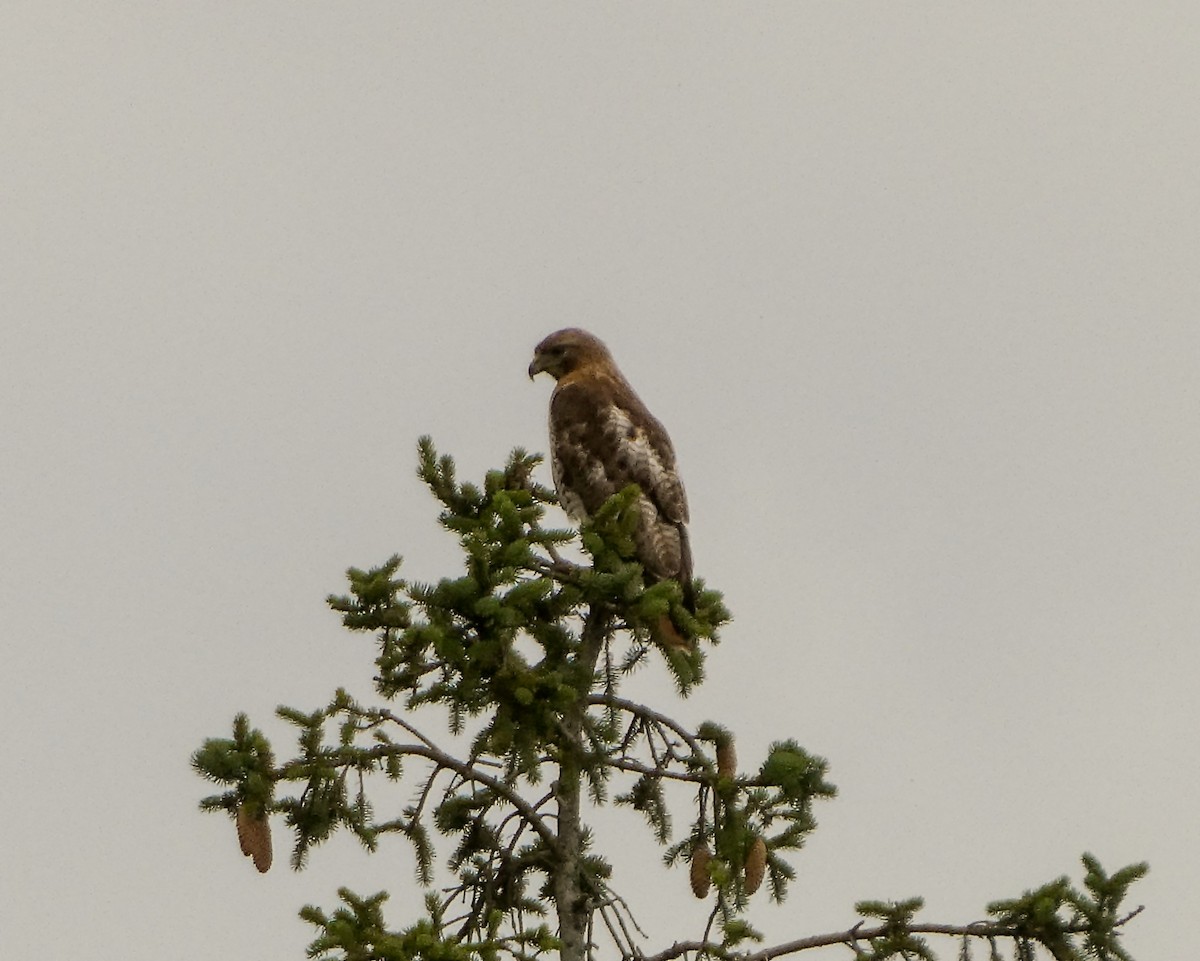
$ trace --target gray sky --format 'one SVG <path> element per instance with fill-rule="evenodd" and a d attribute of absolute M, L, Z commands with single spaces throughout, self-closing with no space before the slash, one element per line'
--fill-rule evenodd
<path fill-rule="evenodd" d="M 338 683 L 368 695 L 372 645 L 344 633 L 322 602 L 345 570 L 402 552 L 413 577 L 449 575 L 458 559 L 413 471 L 416 436 L 429 431 L 469 478 L 501 462 L 512 445 L 543 449 L 548 385 L 524 378 L 533 343 L 558 326 L 582 325 L 602 336 L 675 440 L 691 501 L 697 572 L 725 593 L 736 620 L 709 659 L 710 682 L 681 704 L 660 667 L 637 676 L 630 692 L 687 721 L 713 717 L 735 728 L 747 768 L 772 739 L 791 736 L 828 759 L 842 797 L 824 805 L 786 907 L 757 903 L 752 918 L 773 940 L 847 926 L 856 898 L 927 896 L 929 920 L 973 921 L 988 902 L 1077 869 L 1085 849 L 1111 867 L 1149 859 L 1127 944 L 1140 959 L 1172 957 L 1174 923 L 1191 918 L 1200 881 L 1198 714 L 1200 363 L 1200 7 L 1193 3 L 468 5 L 256 3 L 7 3 L 0 10 L 0 301 L 3 305 L 0 398 L 4 763 L 0 955 L 96 958 L 300 958 L 312 932 L 294 916 L 303 902 L 333 905 L 336 887 L 391 888 L 397 924 L 418 904 L 410 852 L 398 841 L 371 859 L 342 837 L 316 852 L 307 872 L 258 875 L 238 853 L 230 824 L 194 811 L 207 786 L 188 771 L 188 754 L 243 708 L 275 736 L 274 705 L 317 706 Z M 704 914 L 681 871 L 665 875 L 627 813 L 600 822 L 654 947 L 699 934 Z"/>

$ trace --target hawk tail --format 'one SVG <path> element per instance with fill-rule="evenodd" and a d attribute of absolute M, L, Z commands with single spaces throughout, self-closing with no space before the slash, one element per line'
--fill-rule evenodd
<path fill-rule="evenodd" d="M 652 632 L 654 639 L 666 647 L 685 650 L 690 650 L 694 644 L 681 632 L 668 615 L 664 614 L 659 619 Z"/>
<path fill-rule="evenodd" d="M 684 607 L 692 614 L 696 614 L 696 595 L 693 580 L 693 569 L 689 538 L 686 525 L 680 523 L 675 526 L 679 534 L 680 550 L 680 565 L 678 580 L 682 589 Z"/>

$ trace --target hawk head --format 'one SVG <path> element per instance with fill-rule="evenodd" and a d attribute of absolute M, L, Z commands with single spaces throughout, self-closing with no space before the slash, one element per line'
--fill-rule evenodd
<path fill-rule="evenodd" d="M 567 328 L 551 334 L 541 341 L 535 349 L 533 359 L 528 369 L 528 373 L 531 379 L 540 372 L 547 372 L 557 380 L 583 367 L 595 364 L 612 364 L 611 356 L 604 343 L 588 332 L 578 328 Z"/>

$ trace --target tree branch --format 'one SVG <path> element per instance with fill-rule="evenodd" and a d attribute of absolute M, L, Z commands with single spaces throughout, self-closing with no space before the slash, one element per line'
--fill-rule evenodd
<path fill-rule="evenodd" d="M 383 758 L 398 752 L 402 755 L 426 757 L 440 767 L 453 771 L 465 780 L 479 783 L 490 789 L 510 804 L 539 835 L 552 851 L 557 849 L 557 839 L 546 823 L 542 815 L 516 790 L 502 781 L 481 771 L 471 763 L 463 761 L 443 751 L 409 725 L 393 715 L 390 719 L 394 720 L 415 736 L 422 740 L 422 744 L 380 744 L 362 750 L 360 756 L 372 758 Z M 279 772 L 283 779 L 287 777 L 287 768 Z"/>
<path fill-rule="evenodd" d="M 705 775 L 671 771 L 661 766 L 652 767 L 626 758 L 610 757 L 605 762 L 611 767 L 621 770 L 650 776 L 702 785 L 708 784 L 711 779 Z"/>
<path fill-rule="evenodd" d="M 811 936 L 746 953 L 731 952 L 721 944 L 705 940 L 678 942 L 658 954 L 639 956 L 638 961 L 670 961 L 691 952 L 702 952 L 725 961 L 765 961 L 810 949 L 843 944 L 852 946 L 855 942 L 887 936 L 895 931 L 895 926 L 883 924 L 867 928 L 860 923 L 844 931 Z M 906 925 L 903 929 L 906 933 L 985 938 L 1016 938 L 1026 936 L 1019 928 L 988 922 L 976 922 L 968 925 L 954 925 L 927 923 Z M 1061 929 L 1064 934 L 1084 934 L 1094 929 L 1091 925 L 1083 922 L 1065 926 Z M 1144 910 L 1144 906 L 1140 906 L 1114 923 L 1114 927 L 1121 927 Z"/>
<path fill-rule="evenodd" d="M 608 693 L 592 693 L 587 700 L 590 705 L 614 707 L 671 730 L 689 747 L 695 756 L 706 761 L 708 760 L 700 741 L 689 731 L 671 718 L 644 705 Z"/>

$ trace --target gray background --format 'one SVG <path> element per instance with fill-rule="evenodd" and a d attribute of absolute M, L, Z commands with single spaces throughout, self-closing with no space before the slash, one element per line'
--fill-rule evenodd
<path fill-rule="evenodd" d="M 194 811 L 207 786 L 188 771 L 188 753 L 243 708 L 278 737 L 273 705 L 317 706 L 339 682 L 368 695 L 372 645 L 341 630 L 322 598 L 342 588 L 342 569 L 405 553 L 409 575 L 431 579 L 455 570 L 456 551 L 413 473 L 415 437 L 429 431 L 471 478 L 520 445 L 543 450 L 548 382 L 524 378 L 533 343 L 558 326 L 583 325 L 601 335 L 676 442 L 691 500 L 697 572 L 725 593 L 736 619 L 709 660 L 711 682 L 680 704 L 661 666 L 640 674 L 629 692 L 689 721 L 712 717 L 734 726 L 747 768 L 775 737 L 793 736 L 830 760 L 841 798 L 824 806 L 785 907 L 758 900 L 752 917 L 774 940 L 848 925 L 855 898 L 927 895 L 929 920 L 972 921 L 987 902 L 1070 871 L 1087 849 L 1111 866 L 1150 859 L 1128 945 L 1140 959 L 1168 958 L 1200 888 L 1197 818 L 1198 396 L 1200 6 L 1193 3 L 467 5 L 262 3 L 73 4 L 7 1 L 0 12 L 0 441 L 3 661 L 1 952 L 5 957 L 300 958 L 311 933 L 294 915 L 304 901 L 333 905 L 336 885 L 391 890 L 397 924 L 419 903 L 408 850 L 398 841 L 371 859 L 341 836 L 316 853 L 309 871 L 258 876 L 238 853 L 231 824 Z M 598 821 L 654 949 L 700 933 L 704 913 L 680 871 L 667 875 L 631 814 Z"/>

